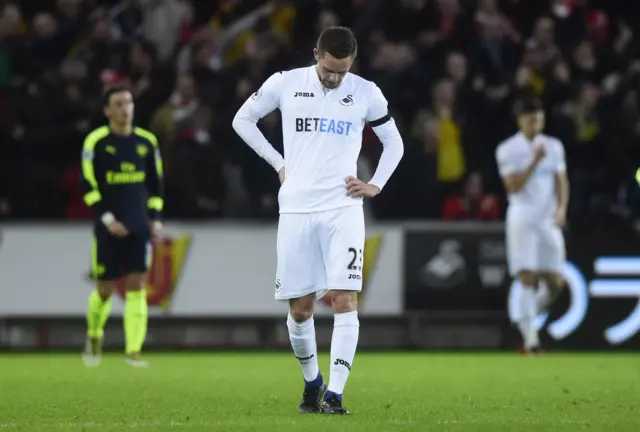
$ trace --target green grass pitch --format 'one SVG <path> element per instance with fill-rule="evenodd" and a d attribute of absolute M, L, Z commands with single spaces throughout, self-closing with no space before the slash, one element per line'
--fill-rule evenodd
<path fill-rule="evenodd" d="M 365 353 L 357 355 L 345 395 L 345 404 L 353 414 L 348 417 L 297 414 L 302 382 L 299 367 L 293 356 L 285 353 L 205 353 L 199 354 L 152 354 L 147 357 L 153 363 L 148 370 L 133 369 L 125 365 L 121 355 L 109 354 L 98 369 L 85 369 L 79 355 L 64 354 L 0 355 L 0 431 L 119 431 L 346 431 L 475 431 L 640 431 L 640 354 L 551 354 L 537 358 L 522 357 L 515 354 L 393 354 Z M 326 377 L 328 373 L 328 354 L 321 354 L 321 367 Z"/>

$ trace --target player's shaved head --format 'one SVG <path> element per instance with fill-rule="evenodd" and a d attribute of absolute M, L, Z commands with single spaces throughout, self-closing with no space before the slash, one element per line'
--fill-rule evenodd
<path fill-rule="evenodd" d="M 333 89 L 338 87 L 350 69 L 357 55 L 357 41 L 352 31 L 346 27 L 333 26 L 325 29 L 321 34 L 317 42 L 317 46 L 314 50 L 314 54 L 318 64 L 317 69 L 318 75 L 322 83 L 326 88 Z"/>
<path fill-rule="evenodd" d="M 544 113 L 544 108 L 542 102 L 536 98 L 527 98 L 517 102 L 515 109 L 518 121 L 518 125 L 521 132 L 527 137 L 531 138 L 543 131 L 545 122 Z"/>
<path fill-rule="evenodd" d="M 324 56 L 329 55 L 339 60 L 350 57 L 353 61 L 357 55 L 357 40 L 350 28 L 338 26 L 332 26 L 323 30 L 318 39 L 317 46 L 317 51 L 320 56 Z"/>
<path fill-rule="evenodd" d="M 103 96 L 102 101 L 105 108 L 109 106 L 112 100 L 112 96 L 117 95 L 123 93 L 131 93 L 128 87 L 121 85 L 113 86 L 109 87 L 103 92 Z"/>
<path fill-rule="evenodd" d="M 534 114 L 544 111 L 543 104 L 539 99 L 535 98 L 527 98 L 519 101 L 516 105 L 516 112 L 519 117 L 521 115 Z"/>
<path fill-rule="evenodd" d="M 119 127 L 131 127 L 134 111 L 134 105 L 132 93 L 126 86 L 115 86 L 107 89 L 103 95 L 103 107 L 105 116 L 115 125 Z"/>

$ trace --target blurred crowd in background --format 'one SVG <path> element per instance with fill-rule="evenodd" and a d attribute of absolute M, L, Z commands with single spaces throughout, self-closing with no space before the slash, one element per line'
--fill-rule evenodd
<path fill-rule="evenodd" d="M 405 157 L 382 195 L 371 202 L 373 216 L 380 219 L 498 220 L 503 216 L 506 202 L 493 159 L 497 143 L 516 131 L 512 103 L 521 95 L 536 95 L 545 102 L 548 133 L 558 136 L 565 145 L 572 188 L 569 221 L 591 227 L 594 221 L 631 218 L 637 193 L 634 176 L 640 157 L 640 7 L 637 1 L 611 0 L 55 0 L 0 1 L 0 216 L 13 219 L 90 219 L 79 189 L 81 145 L 86 132 L 104 123 L 100 96 L 105 86 L 128 83 L 136 100 L 136 123 L 158 135 L 164 159 L 167 185 L 166 218 L 274 218 L 277 214 L 278 176 L 232 131 L 231 120 L 238 107 L 273 72 L 313 64 L 312 50 L 320 30 L 331 25 L 351 26 L 359 40 L 359 55 L 352 71 L 376 82 L 385 94 L 405 142 Z M 382 147 L 371 130 L 366 129 L 358 174 L 366 179 L 374 170 Z M 282 150 L 280 117 L 277 111 L 260 122 L 262 130 L 275 147 Z"/>

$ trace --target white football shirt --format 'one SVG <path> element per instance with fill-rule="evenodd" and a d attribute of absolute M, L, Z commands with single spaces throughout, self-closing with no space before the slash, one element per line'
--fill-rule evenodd
<path fill-rule="evenodd" d="M 309 213 L 362 204 L 362 198 L 352 198 L 346 195 L 345 179 L 349 176 L 357 177 L 357 162 L 362 144 L 362 134 L 366 123 L 388 118 L 388 104 L 380 89 L 372 82 L 350 73 L 346 75 L 337 89 L 327 89 L 322 85 L 314 66 L 276 73 L 266 80 L 260 89 L 247 100 L 234 119 L 234 128 L 247 141 L 259 139 L 244 130 L 238 119 L 256 121 L 278 108 L 281 112 L 285 162 L 268 144 L 266 150 L 256 149 L 277 171 L 285 165 L 286 179 L 279 192 L 280 213 Z M 402 153 L 402 148 L 395 164 L 385 171 L 377 184 L 375 176 L 371 183 L 382 188 L 397 165 Z"/>
<path fill-rule="evenodd" d="M 555 190 L 555 174 L 566 171 L 564 148 L 561 142 L 557 139 L 548 135 L 540 134 L 531 141 L 521 133 L 517 133 L 499 145 L 496 151 L 496 158 L 499 172 L 502 177 L 526 171 L 533 159 L 535 147 L 540 145 L 545 147 L 547 152 L 535 171 L 520 191 L 514 194 L 509 194 L 509 207 L 506 218 L 513 217 L 525 219 L 530 221 L 535 220 L 545 221 L 553 217 L 557 208 L 557 198 Z"/>

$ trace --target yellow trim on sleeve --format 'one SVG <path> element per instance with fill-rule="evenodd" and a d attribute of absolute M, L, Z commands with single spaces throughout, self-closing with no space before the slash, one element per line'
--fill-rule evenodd
<path fill-rule="evenodd" d="M 163 211 L 164 201 L 162 198 L 158 197 L 150 197 L 147 204 L 149 209 L 160 211 Z"/>
<path fill-rule="evenodd" d="M 97 190 L 93 190 L 84 195 L 84 202 L 89 206 L 91 206 L 100 201 L 102 197 L 101 196 L 100 192 Z"/>
<path fill-rule="evenodd" d="M 161 155 L 159 150 L 159 146 L 157 138 L 153 133 L 140 127 L 134 128 L 134 133 L 139 136 L 148 140 L 153 145 L 155 152 L 155 159 L 156 171 L 159 177 L 163 177 L 163 165 Z"/>
<path fill-rule="evenodd" d="M 94 157 L 95 148 L 98 142 L 107 136 L 110 132 L 108 126 L 102 126 L 89 133 L 85 139 L 83 144 L 81 168 L 83 177 L 89 184 L 92 190 L 84 195 L 85 203 L 90 206 L 101 200 L 101 195 L 99 191 L 99 186 L 95 174 L 94 165 L 93 161 Z"/>

